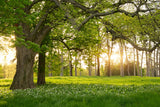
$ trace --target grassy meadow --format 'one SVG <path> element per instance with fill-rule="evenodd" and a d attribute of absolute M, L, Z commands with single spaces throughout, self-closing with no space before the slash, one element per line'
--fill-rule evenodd
<path fill-rule="evenodd" d="M 61 77 L 58 76 L 54 77 L 46 77 L 46 80 L 47 84 L 43 86 L 37 86 L 37 87 L 33 89 L 15 90 L 13 91 L 9 90 L 12 80 L 10 79 L 0 79 L 0 107 L 159 107 L 160 105 L 160 78 L 158 77 L 103 77 L 72 77 L 66 76 L 68 77 Z M 36 84 L 36 78 L 34 81 L 35 81 Z"/>

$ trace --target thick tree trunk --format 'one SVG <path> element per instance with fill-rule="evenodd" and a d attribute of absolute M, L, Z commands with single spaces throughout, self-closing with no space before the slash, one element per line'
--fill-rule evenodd
<path fill-rule="evenodd" d="M 39 53 L 39 57 L 38 70 L 38 79 L 37 84 L 40 85 L 44 85 L 45 83 L 45 53 Z"/>
<path fill-rule="evenodd" d="M 33 68 L 34 60 L 36 53 L 34 52 L 30 49 L 28 49 L 24 46 L 19 46 L 21 47 L 16 47 L 16 54 L 17 60 L 16 73 L 13 80 L 12 84 L 10 88 L 10 89 L 14 90 L 12 89 L 21 89 L 32 88 L 34 87 L 33 76 Z"/>
<path fill-rule="evenodd" d="M 100 66 L 99 55 L 97 55 L 97 76 L 100 76 Z"/>

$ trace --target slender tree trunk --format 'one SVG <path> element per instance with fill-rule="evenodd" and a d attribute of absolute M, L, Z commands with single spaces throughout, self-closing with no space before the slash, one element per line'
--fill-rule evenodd
<path fill-rule="evenodd" d="M 158 48 L 159 52 L 159 74 L 160 72 L 160 47 Z"/>
<path fill-rule="evenodd" d="M 4 64 L 3 68 L 4 78 L 6 78 L 6 65 Z"/>
<path fill-rule="evenodd" d="M 108 58 L 108 62 L 106 66 L 107 66 L 106 71 L 107 69 L 107 76 L 110 77 L 111 75 L 111 58 L 113 45 L 113 42 L 109 42 L 109 39 L 107 39 L 107 45 L 108 51 L 107 52 Z M 110 45 L 110 43 L 111 43 L 111 44 Z"/>
<path fill-rule="evenodd" d="M 139 71 L 139 53 L 137 49 L 136 48 L 137 58 L 137 75 L 140 76 Z"/>
<path fill-rule="evenodd" d="M 159 75 L 158 62 L 158 51 L 159 51 L 157 47 L 156 59 L 156 77 L 160 76 Z"/>
<path fill-rule="evenodd" d="M 150 74 L 150 54 L 148 57 L 148 52 L 146 52 L 146 65 L 147 69 L 146 76 L 149 76 Z"/>
<path fill-rule="evenodd" d="M 89 72 L 89 76 L 91 76 L 92 68 L 91 67 L 91 63 L 92 62 L 88 61 L 89 65 L 88 68 Z"/>
<path fill-rule="evenodd" d="M 21 89 L 32 88 L 34 87 L 33 76 L 33 68 L 34 60 L 36 53 L 34 52 L 30 49 L 28 49 L 24 46 L 19 46 L 21 47 L 16 47 L 17 64 L 16 69 L 16 73 L 13 80 L 12 84 L 10 88 L 10 89 L 14 90 L 12 89 Z"/>
<path fill-rule="evenodd" d="M 105 76 L 108 76 L 107 67 L 107 60 L 105 60 Z"/>
<path fill-rule="evenodd" d="M 77 76 L 77 56 L 75 56 L 75 76 Z"/>
<path fill-rule="evenodd" d="M 151 70 L 150 75 L 151 77 L 154 70 L 153 69 L 153 63 L 152 58 L 152 54 L 151 52 L 150 59 L 150 68 Z"/>
<path fill-rule="evenodd" d="M 146 76 L 148 76 L 148 52 L 146 50 Z"/>
<path fill-rule="evenodd" d="M 127 67 L 128 76 L 130 76 L 129 68 L 129 64 L 127 52 L 127 47 L 125 46 L 126 59 Z"/>
<path fill-rule="evenodd" d="M 124 70 L 123 59 L 123 46 L 121 41 L 120 46 L 120 74 L 123 78 L 124 74 Z"/>
<path fill-rule="evenodd" d="M 154 59 L 153 65 L 153 69 L 152 76 L 156 76 L 155 73 L 156 65 L 155 64 L 155 60 L 156 54 L 155 56 L 156 51 L 154 49 L 154 57 L 153 61 Z"/>
<path fill-rule="evenodd" d="M 134 76 L 136 76 L 136 72 L 135 59 L 135 49 L 133 48 L 134 60 L 134 64 L 133 62 L 134 66 L 133 64 L 134 68 Z"/>
<path fill-rule="evenodd" d="M 96 64 L 97 59 L 96 61 L 96 54 L 95 56 L 95 76 L 97 76 L 97 64 L 96 66 L 97 62 Z"/>
<path fill-rule="evenodd" d="M 4 58 L 4 66 L 3 66 L 4 78 L 7 78 L 6 66 L 7 64 L 6 55 Z"/>
<path fill-rule="evenodd" d="M 141 64 L 141 78 L 143 75 L 143 71 L 142 73 L 143 67 L 143 53 L 145 52 L 142 51 Z"/>
<path fill-rule="evenodd" d="M 148 76 L 150 76 L 151 68 L 151 52 L 149 52 L 148 65 L 148 70 L 149 68 L 148 72 Z"/>
<path fill-rule="evenodd" d="M 99 57 L 99 53 L 97 56 L 97 76 L 100 76 L 100 64 Z"/>
<path fill-rule="evenodd" d="M 70 76 L 72 76 L 72 61 L 70 59 L 69 64 L 70 72 Z"/>
<path fill-rule="evenodd" d="M 72 57 L 70 52 L 68 53 L 69 57 L 68 55 L 69 59 L 69 66 L 70 72 L 70 76 L 74 76 L 73 75 L 72 67 L 73 69 L 72 61 Z"/>
<path fill-rule="evenodd" d="M 98 46 L 97 53 L 98 51 L 97 58 L 97 76 L 100 76 L 100 57 L 99 59 L 100 55 L 101 43 L 98 43 L 98 44 L 97 48 Z M 98 39 L 100 39 L 101 38 L 100 33 L 100 28 L 98 28 Z"/>
<path fill-rule="evenodd" d="M 82 62 L 82 57 L 80 55 L 80 77 L 82 74 L 82 65 L 81 62 L 82 64 L 81 60 Z"/>
<path fill-rule="evenodd" d="M 110 63 L 111 56 L 109 54 L 108 59 L 107 70 L 107 74 L 109 78 L 111 76 L 111 72 Z"/>
<path fill-rule="evenodd" d="M 63 76 L 63 68 L 64 70 L 63 65 L 63 52 L 61 52 L 61 71 L 60 76 Z"/>
<path fill-rule="evenodd" d="M 38 70 L 38 79 L 37 84 L 40 85 L 46 84 L 45 83 L 45 53 L 39 53 L 39 57 Z"/>

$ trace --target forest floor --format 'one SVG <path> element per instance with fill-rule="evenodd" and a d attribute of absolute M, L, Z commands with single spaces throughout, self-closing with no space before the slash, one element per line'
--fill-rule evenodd
<path fill-rule="evenodd" d="M 160 78 L 158 77 L 131 77 L 133 76 L 127 77 L 129 76 L 123 77 L 68 77 L 70 76 L 63 77 L 55 76 L 57 77 L 46 77 L 46 80 L 47 84 L 43 86 L 37 86 L 37 87 L 33 89 L 15 90 L 13 91 L 9 90 L 12 80 L 10 79 L 0 79 L 0 107 L 159 107 L 160 105 Z M 36 78 L 34 81 L 35 81 L 36 84 Z"/>

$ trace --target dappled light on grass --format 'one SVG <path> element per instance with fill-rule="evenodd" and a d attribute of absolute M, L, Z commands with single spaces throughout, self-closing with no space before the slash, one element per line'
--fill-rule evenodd
<path fill-rule="evenodd" d="M 52 78 L 53 77 L 49 77 L 46 79 L 47 83 L 52 84 L 50 83 L 57 84 L 102 84 L 117 85 L 142 85 L 153 84 L 151 85 L 155 84 L 160 85 L 160 78 L 150 77 L 131 77 L 133 76 L 127 77 L 129 76 L 125 77 L 118 77 L 120 76 L 114 77 L 88 77 L 89 76 L 83 77 L 58 77 L 59 76 Z"/>
<path fill-rule="evenodd" d="M 140 104 L 146 106 L 144 107 L 148 107 L 153 105 L 156 106 L 160 103 L 156 100 L 159 100 L 160 90 L 160 78 L 150 77 L 142 77 L 144 78 L 138 77 L 60 77 L 56 76 L 58 77 L 47 77 L 46 80 L 47 84 L 43 86 L 36 86 L 38 87 L 33 89 L 15 90 L 13 91 L 9 90 L 9 85 L 7 84 L 11 84 L 11 80 L 4 79 L 0 80 L 0 99 L 2 99 L 1 103 L 0 101 L 0 106 L 12 106 L 21 107 L 22 103 L 25 107 L 32 107 L 30 106 L 39 107 L 46 107 L 51 106 L 58 107 L 62 106 L 67 107 L 86 107 L 84 106 L 90 107 L 97 106 L 102 107 L 107 106 L 112 107 L 137 106 Z M 149 101 L 145 100 L 148 99 Z M 153 102 L 156 101 L 158 102 Z"/>

